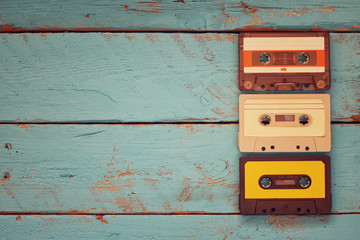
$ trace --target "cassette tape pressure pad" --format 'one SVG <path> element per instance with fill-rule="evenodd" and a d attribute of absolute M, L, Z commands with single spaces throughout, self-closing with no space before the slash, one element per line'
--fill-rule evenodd
<path fill-rule="evenodd" d="M 241 91 L 253 90 L 257 91 L 272 90 L 326 90 L 330 88 L 329 40 L 329 34 L 325 32 L 299 33 L 241 33 L 239 36 L 239 59 L 240 63 L 239 74 L 239 86 Z"/>
<path fill-rule="evenodd" d="M 308 156 L 304 157 L 240 157 L 240 214 L 329 214 L 331 211 L 331 194 L 330 171 L 330 158 L 326 156 Z"/>
<path fill-rule="evenodd" d="M 331 149 L 331 130 L 330 107 L 330 96 L 327 94 L 241 94 L 239 97 L 239 125 L 238 142 L 240 152 L 329 152 Z"/>

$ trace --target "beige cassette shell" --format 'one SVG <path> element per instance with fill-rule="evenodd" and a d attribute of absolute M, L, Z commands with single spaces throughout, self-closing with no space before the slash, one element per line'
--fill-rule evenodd
<path fill-rule="evenodd" d="M 330 107 L 330 95 L 326 94 L 241 94 L 239 97 L 239 124 L 238 143 L 240 152 L 329 152 L 331 149 L 331 130 Z M 267 115 L 271 119 L 268 125 L 261 124 L 261 117 Z M 310 119 L 306 125 L 300 124 L 299 118 L 305 115 Z M 291 120 L 281 120 L 277 121 L 276 119 L 286 119 L 289 115 Z"/>

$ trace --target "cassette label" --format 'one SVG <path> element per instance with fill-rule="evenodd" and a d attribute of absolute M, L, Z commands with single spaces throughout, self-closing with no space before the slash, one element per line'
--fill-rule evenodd
<path fill-rule="evenodd" d="M 327 94 L 259 94 L 254 95 L 244 94 L 239 95 L 239 150 L 242 152 L 325 152 L 330 151 L 331 147 L 330 112 L 330 96 Z"/>
<path fill-rule="evenodd" d="M 316 89 L 323 90 L 330 88 L 329 49 L 329 37 L 328 33 L 243 33 L 239 35 L 240 62 L 239 77 L 239 88 L 244 91 L 249 90 L 312 90 Z"/>
<path fill-rule="evenodd" d="M 241 185 L 240 196 L 240 210 L 242 214 L 309 214 L 320 213 L 325 214 L 331 211 L 330 161 L 330 158 L 326 156 L 319 156 L 317 157 L 244 157 L 240 158 L 240 181 Z"/>

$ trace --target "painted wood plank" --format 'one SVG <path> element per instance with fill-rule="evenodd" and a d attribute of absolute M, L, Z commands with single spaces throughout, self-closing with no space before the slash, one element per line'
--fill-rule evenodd
<path fill-rule="evenodd" d="M 357 239 L 360 229 L 358 222 L 360 215 L 301 216 L 239 216 L 235 215 L 229 216 L 209 216 L 205 215 L 183 216 L 113 216 L 42 216 L 36 215 L 34 216 L 0 216 L 0 223 L 2 227 L 2 239 L 9 239 L 72 239 L 136 239 L 140 240 L 147 239 L 262 239 L 315 239 L 337 240 L 342 239 Z"/>
<path fill-rule="evenodd" d="M 329 0 L 314 0 L 310 2 L 279 0 L 275 2 L 271 0 L 252 0 L 238 1 L 232 0 L 192 1 L 188 0 L 142 1 L 124 0 L 120 2 L 116 2 L 109 0 L 104 0 L 99 3 L 95 0 L 61 1 L 36 0 L 27 3 L 20 0 L 3 0 L 0 9 L 0 30 L 5 31 L 42 30 L 60 31 L 67 30 L 91 30 L 95 31 L 100 29 L 115 30 L 255 30 L 277 30 L 281 29 L 302 30 L 315 30 L 319 29 L 335 31 L 359 31 L 360 18 L 358 11 L 360 4 L 358 0 L 345 0 L 341 1 Z"/>
<path fill-rule="evenodd" d="M 0 73 L 0 121 L 87 121 L 118 122 L 193 121 L 238 121 L 238 96 L 237 75 L 238 55 L 237 34 L 197 34 L 99 33 L 65 33 L 63 34 L 1 34 L 0 39 L 1 64 Z M 332 119 L 336 121 L 359 121 L 360 103 L 359 73 L 360 55 L 360 34 L 331 34 L 331 53 L 332 85 L 330 93 L 332 98 Z"/>
<path fill-rule="evenodd" d="M 178 125 L 174 124 L 164 125 L 124 125 L 1 125 L 0 158 L 1 179 L 0 186 L 0 212 L 67 212 L 100 213 L 198 212 L 227 213 L 238 212 L 239 176 L 239 160 L 240 154 L 237 147 L 238 124 L 216 125 L 209 124 L 201 125 L 188 124 Z M 359 149 L 360 127 L 354 124 L 332 125 L 333 148 L 330 154 L 332 162 L 332 182 L 333 212 L 359 212 L 360 204 L 360 192 L 356 183 L 360 181 Z"/>

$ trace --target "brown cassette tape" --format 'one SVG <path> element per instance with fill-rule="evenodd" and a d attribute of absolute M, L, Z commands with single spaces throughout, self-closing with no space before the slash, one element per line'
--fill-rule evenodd
<path fill-rule="evenodd" d="M 240 152 L 329 152 L 331 149 L 331 130 L 330 107 L 330 95 L 326 94 L 241 94 L 239 97 L 239 123 L 238 144 Z"/>
<path fill-rule="evenodd" d="M 239 86 L 241 91 L 260 91 L 283 90 L 325 90 L 330 89 L 329 36 L 328 32 L 311 32 L 307 33 L 303 32 L 269 32 L 265 33 L 243 33 L 239 34 Z"/>
<path fill-rule="evenodd" d="M 330 157 L 326 156 L 283 157 L 240 157 L 240 214 L 329 214 L 331 211 L 331 190 Z"/>

